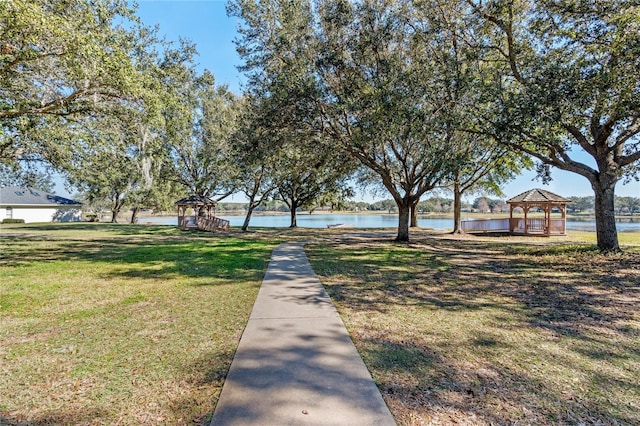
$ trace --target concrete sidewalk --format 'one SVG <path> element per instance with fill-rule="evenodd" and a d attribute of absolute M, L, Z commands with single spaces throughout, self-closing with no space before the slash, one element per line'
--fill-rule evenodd
<path fill-rule="evenodd" d="M 210 425 L 395 425 L 395 422 L 349 336 L 330 299 L 314 273 L 304 253 L 302 243 L 286 243 L 275 249 L 247 325 L 225 381 L 212 421 Z"/>

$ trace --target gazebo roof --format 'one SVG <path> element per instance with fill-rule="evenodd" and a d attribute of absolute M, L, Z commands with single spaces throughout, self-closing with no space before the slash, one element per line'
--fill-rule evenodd
<path fill-rule="evenodd" d="M 508 200 L 507 199 L 507 203 L 568 203 L 572 201 L 551 192 L 541 189 L 533 189 L 522 193 Z"/>
<path fill-rule="evenodd" d="M 175 203 L 177 205 L 212 205 L 210 206 L 216 205 L 216 202 L 207 197 L 202 196 L 198 195 L 191 195 L 191 196 L 184 198 L 180 200 Z"/>

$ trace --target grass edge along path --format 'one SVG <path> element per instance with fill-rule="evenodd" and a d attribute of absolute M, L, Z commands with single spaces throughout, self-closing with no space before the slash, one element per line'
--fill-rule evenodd
<path fill-rule="evenodd" d="M 226 373 L 249 315 L 273 248 L 278 244 L 271 234 L 246 236 L 242 234 L 217 235 L 195 232 L 181 232 L 171 227 L 94 224 L 44 224 L 2 227 L 0 243 L 0 411 L 0 424 L 205 424 L 212 413 Z"/>
<path fill-rule="evenodd" d="M 640 249 L 628 246 L 624 254 L 602 255 L 591 246 L 558 240 L 465 237 L 461 240 L 444 235 L 413 238 L 412 244 L 397 244 L 381 239 L 348 239 L 306 245 L 307 257 L 332 298 L 359 351 L 399 424 L 611 424 L 640 425 Z"/>

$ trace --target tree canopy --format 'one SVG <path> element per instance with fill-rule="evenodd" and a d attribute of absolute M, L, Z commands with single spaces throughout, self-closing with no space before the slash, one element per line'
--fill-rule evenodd
<path fill-rule="evenodd" d="M 55 164 L 61 145 L 74 138 L 66 138 L 69 129 L 80 120 L 91 119 L 115 103 L 121 103 L 136 96 L 142 87 L 142 78 L 131 53 L 140 39 L 144 39 L 144 28 L 137 25 L 137 19 L 125 0 L 99 0 L 88 2 L 80 0 L 54 1 L 7 0 L 0 3 L 0 159 L 4 164 L 35 157 Z"/>
<path fill-rule="evenodd" d="M 171 136 L 167 144 L 173 164 L 174 179 L 191 193 L 221 200 L 235 191 L 235 173 L 231 160 L 231 140 L 238 123 L 240 102 L 234 94 L 230 92 L 226 86 L 216 86 L 212 73 L 206 72 L 201 75 L 191 75 L 181 83 L 185 86 L 179 89 L 186 94 L 178 100 L 178 104 L 171 112 L 169 122 L 176 121 L 177 116 L 181 122 L 172 127 Z"/>
<path fill-rule="evenodd" d="M 421 197 L 438 188 L 452 187 L 459 220 L 461 194 L 478 189 L 498 194 L 501 186 L 536 158 L 542 179 L 549 179 L 549 166 L 583 175 L 593 188 L 599 248 L 603 250 L 619 250 L 615 224 L 615 186 L 622 179 L 638 179 L 640 163 L 640 7 L 635 0 L 425 0 L 421 1 L 363 0 L 232 0 L 226 10 L 241 20 L 237 47 L 248 82 L 241 97 L 218 85 L 210 71 L 195 72 L 195 46 L 185 41 L 173 46 L 139 22 L 128 0 L 8 1 L 0 2 L 0 176 L 8 181 L 48 182 L 33 164 L 45 164 L 63 172 L 90 197 L 111 197 L 114 215 L 125 203 L 132 208 L 165 204 L 176 189 L 219 199 L 242 189 L 250 199 L 251 210 L 275 196 L 289 204 L 294 227 L 296 208 L 336 202 L 350 195 L 354 174 L 386 190 L 397 205 L 399 242 L 409 240 L 409 218 L 415 216 Z M 625 203 L 624 211 L 634 211 L 633 203 Z"/>
<path fill-rule="evenodd" d="M 311 2 L 304 0 L 288 2 L 244 0 L 239 0 L 229 4 L 229 12 L 243 19 L 244 24 L 239 30 L 242 37 L 237 41 L 238 50 L 245 64 L 241 67 L 248 75 L 247 95 L 261 108 L 258 116 L 260 131 L 263 136 L 260 140 L 249 138 L 254 147 L 248 150 L 262 152 L 266 149 L 273 164 L 268 168 L 276 195 L 287 204 L 291 213 L 291 228 L 296 226 L 296 212 L 299 207 L 311 207 L 316 200 L 337 194 L 349 194 L 348 179 L 355 167 L 351 157 L 343 155 L 330 144 L 323 130 L 317 105 L 318 91 L 315 65 L 317 54 L 313 30 L 314 15 Z"/>

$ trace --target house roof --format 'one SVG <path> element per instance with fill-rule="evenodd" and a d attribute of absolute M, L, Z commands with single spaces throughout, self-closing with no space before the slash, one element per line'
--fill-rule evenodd
<path fill-rule="evenodd" d="M 507 199 L 507 203 L 568 203 L 572 201 L 551 192 L 541 189 L 533 189 L 522 193 L 508 200 Z"/>
<path fill-rule="evenodd" d="M 81 207 L 82 203 L 76 201 L 43 191 L 29 187 L 14 187 L 8 187 L 0 188 L 0 206 L 5 207 Z"/>

